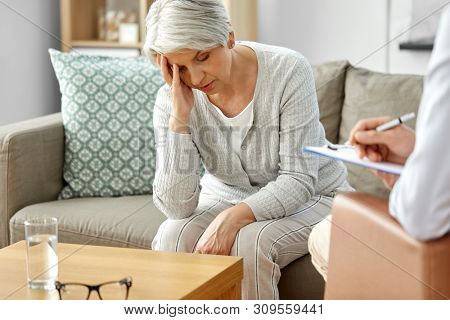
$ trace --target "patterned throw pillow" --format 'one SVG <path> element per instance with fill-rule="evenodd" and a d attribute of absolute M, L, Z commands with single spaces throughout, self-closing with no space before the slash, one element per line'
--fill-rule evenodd
<path fill-rule="evenodd" d="M 102 197 L 147 194 L 151 193 L 155 167 L 154 135 L 152 121 L 154 103 L 157 91 L 164 83 L 159 71 L 145 57 L 131 58 L 124 58 L 89 56 L 72 53 L 64 53 L 50 49 L 50 56 L 59 83 L 62 96 L 62 114 L 65 133 L 65 151 L 64 178 L 66 185 L 59 195 L 60 199 L 79 197 Z"/>

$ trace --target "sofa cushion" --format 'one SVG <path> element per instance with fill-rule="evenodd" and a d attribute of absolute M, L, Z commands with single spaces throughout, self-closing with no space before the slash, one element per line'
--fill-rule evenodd
<path fill-rule="evenodd" d="M 160 224 L 165 220 L 165 216 L 155 207 L 151 196 L 142 196 L 134 196 L 111 198 L 83 198 L 47 202 L 29 206 L 17 212 L 10 221 L 10 231 L 11 243 L 24 239 L 24 221 L 32 217 L 45 216 L 57 217 L 59 225 L 59 242 L 124 247 L 130 247 L 151 248 L 151 243 Z"/>
<path fill-rule="evenodd" d="M 315 83 L 320 113 L 320 120 L 324 126 L 327 139 L 333 143 L 337 143 L 339 134 L 339 127 L 341 119 L 341 114 L 344 98 L 344 90 L 346 71 L 349 65 L 348 61 L 337 61 L 314 66 L 313 69 L 315 79 Z"/>
<path fill-rule="evenodd" d="M 280 299 L 287 300 L 296 300 L 300 299 L 315 300 L 319 300 L 323 299 L 325 283 L 323 278 L 316 270 L 311 261 L 311 256 L 308 254 L 295 260 L 282 269 L 281 276 L 278 286 L 280 294 Z"/>
<path fill-rule="evenodd" d="M 423 81 L 422 76 L 408 75 L 397 75 L 375 72 L 360 68 L 349 67 L 347 71 L 345 86 L 345 97 L 342 112 L 342 117 L 339 135 L 339 143 L 345 143 L 348 139 L 351 130 L 359 119 L 383 116 L 397 117 L 410 112 L 417 112 L 421 100 Z M 384 197 L 388 197 L 389 191 L 378 178 L 372 175 L 367 169 L 358 166 L 347 164 L 349 174 L 348 180 L 353 187 L 358 191 L 366 192 Z M 407 123 L 411 128 L 415 128 L 415 120 Z"/>
<path fill-rule="evenodd" d="M 59 81 L 62 98 L 62 114 L 65 136 L 65 150 L 64 179 L 67 184 L 60 193 L 60 198 L 65 199 L 76 197 L 103 197 L 147 194 L 151 193 L 155 167 L 155 153 L 152 117 L 156 94 L 164 82 L 160 73 L 145 57 L 131 58 L 124 58 L 81 55 L 76 53 L 64 53 L 51 49 L 49 51 L 56 75 Z"/>

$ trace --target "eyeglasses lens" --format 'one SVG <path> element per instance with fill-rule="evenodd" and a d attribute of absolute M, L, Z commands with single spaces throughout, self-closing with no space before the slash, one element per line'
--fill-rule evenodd
<path fill-rule="evenodd" d="M 69 284 L 67 285 L 66 285 L 60 290 L 61 294 L 61 299 L 64 300 L 84 300 L 88 298 L 89 290 L 86 286 L 73 284 L 73 285 Z"/>
<path fill-rule="evenodd" d="M 115 283 L 107 284 L 103 285 L 99 288 L 100 294 L 103 300 L 122 300 L 126 298 L 127 288 L 126 284 L 124 283 L 117 282 Z"/>

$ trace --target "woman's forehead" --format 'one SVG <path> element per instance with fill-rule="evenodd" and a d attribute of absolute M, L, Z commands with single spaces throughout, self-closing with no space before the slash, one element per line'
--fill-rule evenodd
<path fill-rule="evenodd" d="M 210 52 L 220 47 L 212 47 L 214 48 L 203 49 L 205 50 L 189 49 L 182 49 L 169 53 L 164 54 L 164 55 L 168 60 L 170 64 L 184 65 L 189 62 L 194 60 L 197 56 L 202 54 L 203 53 Z"/>
<path fill-rule="evenodd" d="M 163 55 L 168 59 L 169 63 L 174 64 L 181 64 L 189 62 L 195 58 L 200 51 L 199 50 L 189 49 L 183 49 L 168 53 Z"/>
<path fill-rule="evenodd" d="M 163 55 L 167 58 L 177 59 L 187 59 L 195 57 L 199 51 L 200 50 L 188 49 L 182 49 L 172 52 L 170 52 Z"/>

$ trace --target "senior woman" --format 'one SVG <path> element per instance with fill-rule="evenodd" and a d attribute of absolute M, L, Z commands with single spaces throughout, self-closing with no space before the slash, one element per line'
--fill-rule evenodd
<path fill-rule="evenodd" d="M 325 145 L 324 130 L 320 122 L 313 75 L 310 65 L 301 54 L 288 49 L 251 42 L 236 42 L 229 18 L 220 0 L 157 0 L 151 7 L 147 17 L 147 33 L 144 50 L 147 55 L 160 66 L 166 83 L 158 92 L 153 115 L 157 153 L 157 166 L 153 188 L 154 203 L 168 218 L 160 227 L 151 247 L 156 250 L 244 256 L 244 278 L 242 286 L 242 297 L 248 299 L 279 299 L 277 286 L 281 268 L 307 253 L 307 241 L 311 229 L 329 213 L 336 189 L 348 189 L 345 167 L 339 162 L 319 158 L 302 152 L 303 145 Z M 201 162 L 205 169 L 204 176 L 200 174 Z"/>

